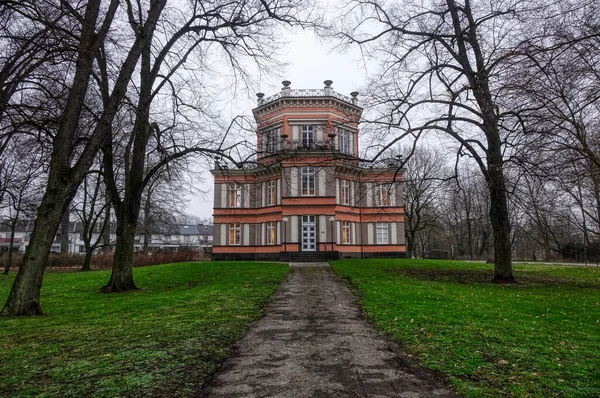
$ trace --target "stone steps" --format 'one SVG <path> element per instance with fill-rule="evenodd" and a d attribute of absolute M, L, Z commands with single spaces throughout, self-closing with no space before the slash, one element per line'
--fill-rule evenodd
<path fill-rule="evenodd" d="M 291 252 L 290 255 L 290 262 L 326 262 L 328 258 L 326 252 Z"/>

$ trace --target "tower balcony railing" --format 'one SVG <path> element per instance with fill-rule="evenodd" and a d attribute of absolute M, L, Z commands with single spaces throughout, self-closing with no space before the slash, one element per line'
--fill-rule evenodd
<path fill-rule="evenodd" d="M 349 103 L 354 103 L 351 97 L 344 95 L 332 90 L 324 89 L 290 89 L 286 92 L 282 91 L 268 97 L 264 98 L 263 102 L 264 104 L 272 102 L 281 98 L 287 98 L 291 97 L 295 98 L 299 98 L 306 97 L 304 98 L 325 97 L 333 97 Z"/>
<path fill-rule="evenodd" d="M 333 153 L 336 159 L 348 161 L 362 169 L 399 169 L 403 167 L 404 163 L 401 156 L 382 158 L 370 161 L 362 160 L 355 155 L 343 152 L 334 147 L 332 147 L 328 141 L 303 142 L 298 140 L 292 140 L 284 144 L 275 150 L 269 150 L 261 153 L 257 156 L 242 162 L 230 165 L 226 162 L 219 159 L 215 161 L 215 169 L 218 170 L 251 170 L 261 165 L 270 164 L 290 157 L 301 153 L 320 152 L 326 152 Z"/>
<path fill-rule="evenodd" d="M 282 141 L 273 146 L 267 146 L 265 150 L 259 154 L 259 157 L 265 157 L 280 154 L 303 152 L 330 152 L 346 157 L 356 158 L 349 148 L 341 148 L 335 144 L 335 141 L 327 140 L 282 140 Z"/>
<path fill-rule="evenodd" d="M 286 149 L 300 151 L 312 151 L 333 150 L 336 148 L 327 141 L 308 141 L 296 140 L 292 140 L 287 143 L 282 143 L 281 151 Z"/>

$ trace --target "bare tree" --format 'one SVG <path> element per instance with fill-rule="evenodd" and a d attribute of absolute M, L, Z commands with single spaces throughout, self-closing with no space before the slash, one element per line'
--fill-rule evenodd
<path fill-rule="evenodd" d="M 174 161 L 183 161 L 193 154 L 197 156 L 209 156 L 217 154 L 230 158 L 231 149 L 224 146 L 221 135 L 211 131 L 209 120 L 216 116 L 211 108 L 202 103 L 193 93 L 201 92 L 206 83 L 194 76 L 180 76 L 180 70 L 185 66 L 200 71 L 210 71 L 210 54 L 217 53 L 226 59 L 233 74 L 246 82 L 249 78 L 245 71 L 244 60 L 249 60 L 264 68 L 270 63 L 274 22 L 296 23 L 300 5 L 278 0 L 270 1 L 254 0 L 227 2 L 218 1 L 211 4 L 197 1 L 191 2 L 187 8 L 180 8 L 179 19 L 180 24 L 164 26 L 155 39 L 151 38 L 143 47 L 139 72 L 140 86 L 138 90 L 133 125 L 122 151 L 122 190 L 118 186 L 119 181 L 115 173 L 117 164 L 115 155 L 119 152 L 114 138 L 107 138 L 103 149 L 107 185 L 117 218 L 117 242 L 112 273 L 109 282 L 102 288 L 102 292 L 118 292 L 136 289 L 132 271 L 132 261 L 135 233 L 141 206 L 143 192 L 161 170 Z M 165 120 L 156 115 L 156 108 L 164 109 L 166 105 L 164 98 L 166 92 L 173 103 L 169 119 Z M 194 129 L 189 124 L 189 108 L 202 117 L 203 124 Z"/>
<path fill-rule="evenodd" d="M 119 31 L 119 40 L 110 43 L 123 47 L 123 55 L 113 60 L 116 67 L 115 76 L 109 92 L 105 86 L 97 88 L 103 92 L 103 107 L 93 126 L 88 129 L 80 128 L 81 115 L 84 111 L 86 100 L 94 92 L 94 86 L 89 84 L 96 75 L 94 65 L 106 63 L 105 43 L 121 3 L 117 0 L 111 0 L 106 4 L 101 0 L 90 0 L 84 3 L 71 4 L 65 1 L 50 6 L 64 10 L 67 27 L 63 25 L 56 26 L 54 20 L 43 19 L 46 26 L 54 27 L 54 33 L 61 37 L 65 36 L 76 44 L 77 51 L 74 59 L 66 58 L 63 68 L 69 65 L 73 67 L 68 92 L 57 129 L 52 138 L 52 153 L 45 193 L 39 206 L 35 223 L 24 258 L 6 303 L 2 311 L 2 315 L 38 315 L 42 313 L 39 301 L 44 270 L 52 242 L 62 216 L 95 158 L 98 151 L 126 94 L 129 83 L 143 49 L 151 38 L 166 4 L 166 0 L 152 0 L 148 5 L 126 1 L 125 7 L 129 12 L 128 24 L 121 24 Z M 33 21 L 38 18 L 38 14 L 29 13 L 25 16 Z M 123 30 L 128 25 L 133 33 L 128 38 Z M 80 137 L 81 132 L 88 135 Z"/>
<path fill-rule="evenodd" d="M 6 200 L 2 209 L 5 216 L 3 220 L 10 229 L 10 238 L 7 259 L 3 273 L 7 275 L 12 264 L 12 258 L 16 228 L 23 224 L 24 220 L 31 218 L 35 212 L 40 193 L 40 180 L 43 175 L 43 167 L 45 159 L 41 158 L 41 152 L 28 153 L 27 149 L 30 145 L 26 145 L 27 137 L 15 137 L 7 146 L 7 151 L 1 156 L 2 184 L 6 187 L 5 192 Z"/>
<path fill-rule="evenodd" d="M 512 281 L 510 220 L 507 200 L 506 163 L 514 153 L 513 146 L 523 127 L 518 118 L 522 105 L 505 92 L 506 76 L 514 72 L 511 63 L 525 37 L 526 16 L 533 16 L 544 7 L 540 3 L 519 0 L 487 3 L 449 0 L 435 3 L 411 1 L 389 4 L 375 0 L 349 2 L 350 11 L 342 18 L 338 36 L 346 43 L 357 43 L 363 48 L 367 57 L 377 58 L 382 70 L 370 83 L 370 93 L 375 110 L 370 121 L 380 127 L 380 136 L 388 146 L 407 137 L 418 139 L 425 133 L 436 132 L 455 141 L 457 145 L 457 158 L 466 156 L 474 160 L 485 179 L 489 196 L 489 218 L 494 238 L 494 281 Z"/>
<path fill-rule="evenodd" d="M 489 221 L 488 198 L 485 180 L 472 165 L 466 164 L 456 170 L 456 179 L 444 186 L 444 190 L 441 208 L 443 225 L 447 232 L 447 236 L 453 256 L 467 258 L 471 260 L 480 259 L 489 254 L 491 235 L 491 230 Z"/>
<path fill-rule="evenodd" d="M 406 171 L 403 175 L 403 190 L 405 198 L 405 226 L 408 251 L 413 258 L 425 256 L 423 248 L 425 242 L 429 240 L 432 230 L 439 226 L 438 218 L 441 214 L 438 200 L 447 176 L 443 154 L 437 150 L 425 147 L 420 147 L 413 150 L 405 149 L 400 152 L 406 157 L 410 156 L 405 164 Z"/>
<path fill-rule="evenodd" d="M 74 212 L 82 226 L 81 238 L 84 243 L 85 251 L 85 255 L 83 265 L 80 271 L 90 271 L 92 256 L 95 250 L 105 245 L 105 231 L 110 230 L 110 203 L 105 198 L 105 191 L 102 176 L 102 169 L 90 171 L 85 177 L 79 191 L 79 194 L 73 204 Z"/>
<path fill-rule="evenodd" d="M 184 183 L 180 177 L 187 170 L 183 169 L 177 170 L 177 164 L 171 163 L 169 169 L 164 170 L 159 174 L 148 184 L 142 197 L 143 207 L 140 219 L 141 227 L 143 231 L 143 245 L 142 250 L 148 252 L 152 232 L 159 230 L 162 226 L 166 229 L 173 229 L 177 223 L 177 215 L 180 214 L 185 203 L 184 198 L 181 197 L 181 188 Z"/>

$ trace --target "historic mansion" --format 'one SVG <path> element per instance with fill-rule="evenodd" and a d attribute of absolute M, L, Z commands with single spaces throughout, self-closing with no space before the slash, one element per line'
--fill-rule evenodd
<path fill-rule="evenodd" d="M 357 100 L 358 92 L 353 92 L 349 98 L 332 90 L 332 81 L 327 80 L 323 90 L 291 90 L 289 81 L 284 81 L 282 91 L 266 99 L 263 93 L 257 93 L 258 105 L 253 111 L 257 126 L 257 148 L 256 161 L 250 166 L 233 167 L 217 157 L 214 170 L 214 225 L 213 260 L 224 260 L 318 261 L 348 257 L 405 257 L 404 212 L 401 181 L 402 173 L 397 159 L 388 159 L 370 163 L 359 160 L 359 135 L 358 124 L 362 111 Z"/>

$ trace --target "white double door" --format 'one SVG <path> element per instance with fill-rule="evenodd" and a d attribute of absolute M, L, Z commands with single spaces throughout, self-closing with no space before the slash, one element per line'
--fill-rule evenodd
<path fill-rule="evenodd" d="M 302 216 L 302 251 L 316 251 L 316 216 Z"/>

